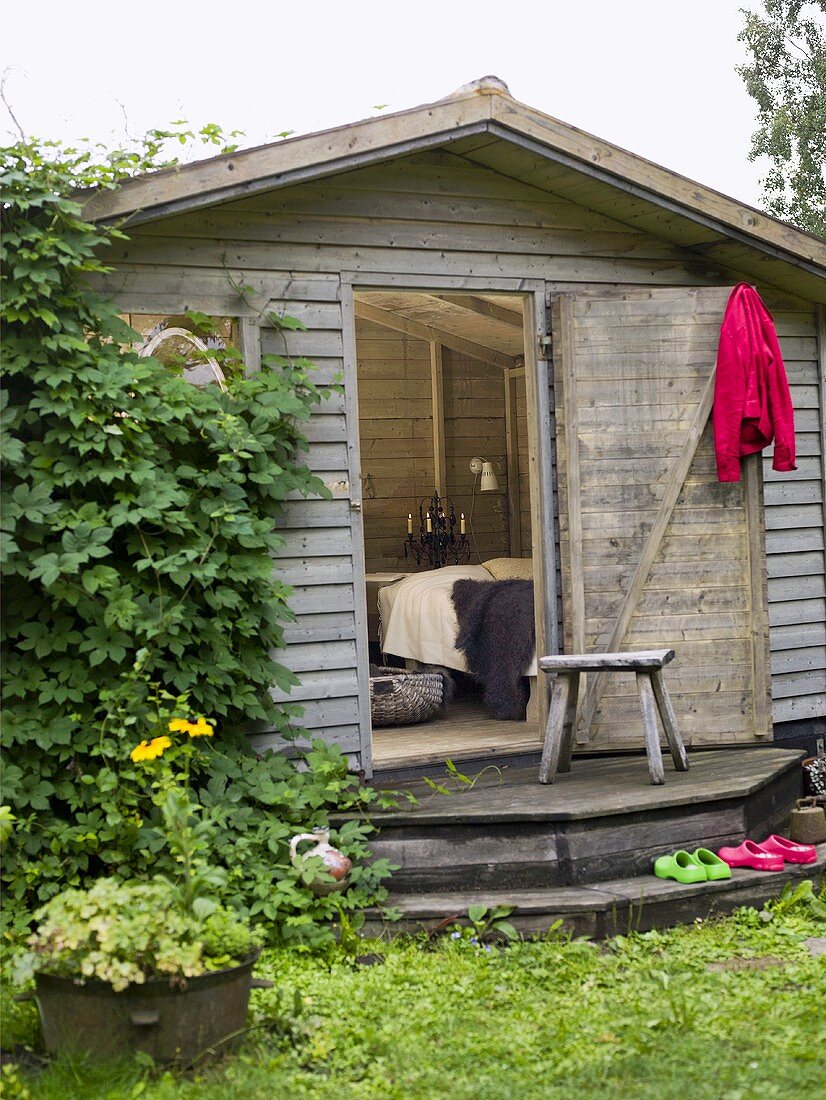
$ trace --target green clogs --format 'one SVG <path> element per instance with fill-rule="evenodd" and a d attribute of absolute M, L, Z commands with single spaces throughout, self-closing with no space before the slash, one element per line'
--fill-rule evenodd
<path fill-rule="evenodd" d="M 729 866 L 713 852 L 705 848 L 698 848 L 692 853 L 681 849 L 671 854 L 662 856 L 656 859 L 654 865 L 654 872 L 657 877 L 674 879 L 682 884 L 691 884 L 732 878 Z"/>
<path fill-rule="evenodd" d="M 694 855 L 684 850 L 678 850 L 672 854 L 661 856 L 655 860 L 654 872 L 657 877 L 674 879 L 682 884 L 692 884 L 707 881 L 706 868 L 696 861 Z"/>
<path fill-rule="evenodd" d="M 704 868 L 707 880 L 712 881 L 722 880 L 731 878 L 731 870 L 730 866 L 711 850 L 704 848 L 697 848 L 693 854 L 694 860 Z"/>

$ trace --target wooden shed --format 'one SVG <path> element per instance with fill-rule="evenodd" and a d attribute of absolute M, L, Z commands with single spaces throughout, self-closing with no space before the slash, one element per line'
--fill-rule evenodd
<path fill-rule="evenodd" d="M 135 179 L 86 201 L 87 215 L 124 224 L 131 239 L 106 255 L 114 270 L 98 283 L 147 332 L 162 318 L 195 310 L 229 321 L 249 371 L 259 370 L 261 351 L 309 356 L 323 382 L 342 376 L 345 385 L 311 417 L 309 462 L 332 491 L 332 498 L 290 502 L 277 570 L 295 589 L 285 662 L 302 680 L 289 698 L 303 704 L 306 728 L 341 745 L 365 772 L 454 757 L 501 757 L 538 750 L 546 695 L 541 683 L 523 721 L 487 717 L 470 689 L 445 716 L 418 726 L 371 730 L 369 674 L 379 587 L 429 564 L 404 554 L 409 520 L 416 541 L 434 490 L 455 508 L 457 541 L 465 524 L 471 564 L 529 559 L 535 594 L 537 649 L 544 654 L 672 646 L 678 653 L 667 678 L 683 735 L 697 747 L 771 742 L 774 725 L 821 720 L 826 712 L 826 567 L 824 563 L 824 360 L 826 344 L 826 243 L 513 100 L 502 81 L 488 76 L 433 104 Z M 709 421 L 719 328 L 730 290 L 743 280 L 756 286 L 776 322 L 795 406 L 798 470 L 780 475 L 771 470 L 771 450 L 743 462 L 740 483 L 717 482 Z M 580 751 L 639 746 L 637 700 L 611 680 L 599 695 L 594 684 L 580 698 Z M 284 335 L 265 324 L 269 310 L 299 318 L 306 330 Z M 472 458 L 490 463 L 498 485 L 481 493 Z"/>

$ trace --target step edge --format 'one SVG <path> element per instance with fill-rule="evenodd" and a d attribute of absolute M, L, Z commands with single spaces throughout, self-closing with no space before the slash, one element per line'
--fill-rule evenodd
<path fill-rule="evenodd" d="M 789 864 L 783 871 L 770 873 L 747 869 L 734 869 L 730 880 L 686 885 L 656 878 L 653 874 L 590 884 L 522 890 L 476 890 L 456 891 L 460 898 L 452 900 L 449 892 L 433 892 L 426 894 L 389 895 L 384 908 L 395 908 L 405 901 L 409 903 L 403 910 L 403 920 L 436 919 L 477 901 L 483 904 L 513 905 L 515 913 L 529 914 L 552 913 L 610 912 L 614 908 L 643 904 L 743 891 L 757 884 L 784 886 L 788 882 L 812 876 L 818 876 L 826 871 L 826 843 L 817 846 L 818 859 L 812 864 Z M 373 907 L 364 911 L 367 919 L 383 919 L 381 908 Z M 542 899 L 543 904 L 519 904 L 520 894 Z M 435 898 L 449 903 L 435 909 Z M 657 893 L 646 893 L 646 887 L 657 886 Z M 559 897 L 562 891 L 569 897 Z"/>
<path fill-rule="evenodd" d="M 380 811 L 362 814 L 330 814 L 331 824 L 351 820 L 369 821 L 375 828 L 417 826 L 423 827 L 486 824 L 561 822 L 588 820 L 599 817 L 652 813 L 678 807 L 748 798 L 781 778 L 798 765 L 805 755 L 802 749 L 780 749 L 788 758 L 778 759 L 770 773 L 741 781 L 736 788 L 717 792 L 697 791 L 687 796 L 674 788 L 669 789 L 668 782 L 658 790 L 662 799 L 658 804 L 643 808 L 636 806 L 612 808 L 607 814 L 603 808 L 577 810 L 555 809 L 504 810 L 489 812 L 482 808 L 462 813 L 461 808 L 425 813 L 417 809 Z M 774 746 L 755 746 L 753 751 L 774 749 Z M 677 779 L 681 773 L 668 771 L 666 775 Z M 461 792 L 457 792 L 456 798 L 461 798 Z"/>

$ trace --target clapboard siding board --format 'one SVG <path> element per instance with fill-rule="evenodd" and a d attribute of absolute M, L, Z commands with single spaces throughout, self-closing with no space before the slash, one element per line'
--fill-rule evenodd
<path fill-rule="evenodd" d="M 766 538 L 767 552 L 771 556 L 810 550 L 822 550 L 824 546 L 824 529 L 816 527 L 802 527 L 795 530 L 788 531 L 768 532 Z"/>
<path fill-rule="evenodd" d="M 244 243 L 228 250 L 224 241 L 205 242 L 159 238 L 153 242 L 144 237 L 128 254 L 112 258 L 114 263 L 128 264 L 130 268 L 150 267 L 154 270 L 171 266 L 173 279 L 185 288 L 190 270 L 220 266 L 223 256 L 230 271 L 250 278 L 273 269 L 285 269 L 291 262 L 307 272 L 326 273 L 336 268 L 364 274 L 366 282 L 375 273 L 401 274 L 427 271 L 427 249 L 382 247 L 304 246 Z M 432 268 L 433 277 L 469 275 L 484 279 L 505 277 L 539 279 L 552 272 L 555 279 L 571 283 L 626 283 L 657 287 L 665 285 L 705 285 L 716 269 L 711 264 L 683 265 L 676 259 L 652 259 L 624 257 L 555 254 L 551 256 L 491 251 L 477 252 L 470 263 L 467 252 L 440 250 L 439 263 Z M 228 294 L 225 300 L 231 311 L 232 297 Z"/>
<path fill-rule="evenodd" d="M 775 723 L 784 722 L 800 721 L 816 718 L 822 718 L 826 711 L 826 692 L 818 691 L 816 687 L 810 691 L 807 686 L 805 695 L 799 684 L 792 684 L 792 694 L 788 697 L 783 697 L 773 688 L 774 695 L 773 704 L 773 718 Z"/>
<path fill-rule="evenodd" d="M 353 568 L 352 555 L 346 555 L 340 552 L 327 556 L 297 557 L 291 558 L 280 556 L 276 559 L 276 574 L 283 583 L 293 586 L 305 586 L 326 585 L 353 582 Z"/>
<path fill-rule="evenodd" d="M 173 216 L 132 229 L 132 240 L 109 251 L 112 273 L 90 277 L 128 312 L 175 313 L 193 309 L 215 315 L 260 318 L 262 353 L 309 357 L 319 365 L 314 379 L 325 385 L 346 373 L 347 344 L 341 275 L 361 273 L 378 286 L 494 287 L 498 280 L 544 280 L 555 287 L 608 284 L 644 287 L 734 285 L 737 272 L 657 237 L 660 220 L 625 196 L 617 205 L 618 221 L 596 183 L 555 195 L 554 180 L 564 189 L 569 172 L 540 163 L 526 184 L 510 178 L 502 141 L 476 148 L 472 160 L 438 149 L 205 209 L 199 215 Z M 274 566 L 295 579 L 296 622 L 286 626 L 287 661 L 307 663 L 316 644 L 322 669 L 325 645 L 341 660 L 356 637 L 356 587 L 363 564 L 349 499 L 361 489 L 362 514 L 374 524 L 374 561 L 397 565 L 409 506 L 398 515 L 386 515 L 387 494 L 401 492 L 405 474 L 398 460 L 410 460 L 410 495 L 431 493 L 432 417 L 428 345 L 359 321 L 358 370 L 364 389 L 355 423 L 353 394 L 335 394 L 316 409 L 305 426 L 308 465 L 328 484 L 335 499 L 291 499 L 278 522 L 285 539 Z M 770 560 L 793 559 L 797 574 L 774 565 L 769 583 L 772 621 L 790 627 L 802 603 L 817 615 L 825 580 L 812 532 L 823 527 L 822 436 L 814 313 L 786 296 L 776 308 L 769 292 L 764 298 L 776 314 L 794 396 L 804 478 L 766 476 L 766 525 L 772 534 Z M 503 490 L 508 468 L 496 447 L 503 432 L 501 396 L 472 393 L 460 370 L 452 381 L 448 370 L 444 409 L 454 422 L 445 449 L 448 473 L 457 478 L 457 497 L 463 500 L 462 465 L 477 453 L 493 458 Z M 665 330 L 674 313 L 654 288 L 653 313 L 637 310 L 655 344 L 638 348 L 634 368 L 604 342 L 592 348 L 596 383 L 619 372 L 629 393 L 640 395 L 672 344 Z M 301 671 L 305 725 L 357 754 L 369 721 L 357 691 L 326 699 L 310 668 Z M 673 534 L 702 545 L 720 517 L 704 498 L 710 451 L 706 441 L 674 517 Z M 601 534 L 617 539 L 624 530 L 619 477 L 608 472 L 600 503 L 583 509 L 581 536 L 586 550 L 599 536 L 599 509 L 616 504 L 616 511 L 602 517 Z M 483 556 L 495 548 L 507 511 L 477 495 L 473 523 Z M 530 552 L 529 496 L 524 438 L 528 414 L 522 396 L 517 425 L 523 554 Z M 784 677 L 777 718 L 816 705 L 817 687 L 800 677 Z M 618 411 L 613 405 L 603 408 L 580 438 L 584 458 L 597 453 Z M 653 523 L 658 499 L 627 466 L 630 504 Z M 640 599 L 641 614 L 653 614 L 656 600 L 668 600 L 667 615 L 680 622 L 682 594 L 657 587 Z M 707 597 L 707 611 L 722 597 L 743 588 L 741 567 Z M 298 318 L 307 331 L 285 333 L 266 322 L 267 311 Z M 348 452 L 359 428 L 362 482 L 352 485 Z M 638 434 L 643 439 L 669 405 L 669 387 L 662 387 L 662 400 Z M 697 362 L 691 349 L 674 371 L 676 385 L 690 375 Z M 685 432 L 687 420 L 678 409 L 667 419 L 669 431 Z M 405 416 L 395 415 L 386 398 L 404 393 Z M 742 515 L 729 496 L 719 505 L 736 524 Z M 708 628 L 716 636 L 727 629 L 723 607 Z M 701 227 L 683 233 L 686 244 L 705 241 L 706 230 Z M 587 208 L 590 193 L 601 194 L 603 214 Z M 738 713 L 736 692 L 725 698 L 725 715 Z M 570 539 L 565 511 L 556 538 Z M 624 444 L 634 460 L 638 441 L 630 435 Z M 599 304 L 610 319 L 614 304 Z M 791 690 L 809 693 L 802 704 Z M 232 283 L 248 288 L 241 299 Z M 392 389 L 400 380 L 413 389 Z M 734 721 L 732 740 L 742 736 Z"/>
<path fill-rule="evenodd" d="M 769 617 L 771 628 L 771 644 L 779 648 L 786 647 L 807 637 L 807 628 L 813 624 L 821 628 L 826 624 L 826 599 L 815 597 L 810 599 L 793 599 L 777 600 L 769 603 Z M 788 632 L 783 631 L 788 626 Z"/>
<path fill-rule="evenodd" d="M 263 754 L 270 751 L 282 752 L 288 755 L 308 749 L 311 745 L 313 740 L 317 739 L 336 744 L 350 759 L 349 764 L 358 769 L 361 751 L 360 729 L 357 724 L 333 726 L 324 720 L 323 714 L 319 714 L 317 718 L 306 712 L 301 721 L 311 736 L 299 736 L 295 739 L 287 740 L 275 732 L 250 735 L 248 739 L 251 747 L 256 753 Z"/>
<path fill-rule="evenodd" d="M 311 612 L 297 615 L 294 621 L 285 625 L 283 629 L 285 641 L 288 646 L 295 644 L 300 645 L 310 642 L 330 642 L 355 639 L 356 633 L 354 618 L 350 610 L 335 612 Z"/>
<path fill-rule="evenodd" d="M 294 642 L 279 659 L 286 667 L 303 676 L 305 673 L 318 671 L 319 666 L 329 670 L 352 669 L 356 666 L 356 646 L 354 640 L 342 640 L 335 642 L 327 642 L 323 644 L 308 642 Z"/>

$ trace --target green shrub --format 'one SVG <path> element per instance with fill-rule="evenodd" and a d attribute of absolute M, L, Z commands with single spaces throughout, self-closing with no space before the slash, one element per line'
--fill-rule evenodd
<path fill-rule="evenodd" d="M 135 336 L 85 281 L 102 267 L 96 251 L 121 233 L 86 223 L 71 193 L 77 185 L 113 186 L 129 172 L 150 167 L 157 148 L 139 154 L 116 153 L 98 165 L 88 153 L 22 144 L 2 151 L 3 432 L 4 734 L 4 797 L 13 826 L 5 854 L 6 915 L 13 921 L 67 886 L 82 886 L 100 876 L 145 874 L 166 857 L 157 814 L 129 751 L 154 728 L 159 697 L 186 700 L 191 711 L 216 720 L 221 740 L 206 769 L 193 772 L 193 786 L 221 833 L 220 852 L 230 871 L 232 903 L 249 915 L 278 924 L 291 911 L 302 925 L 318 907 L 285 856 L 288 834 L 324 822 L 330 807 L 364 802 L 337 751 L 316 749 L 304 774 L 284 759 L 251 757 L 242 731 L 251 719 L 283 732 L 301 711 L 273 703 L 268 690 L 297 682 L 272 656 L 282 645 L 290 591 L 274 574 L 271 556 L 281 543 L 275 522 L 289 493 L 326 492 L 302 463 L 302 423 L 325 394 L 311 382 L 307 361 L 266 357 L 259 375 L 230 382 L 228 391 L 195 388 L 156 361 L 122 349 Z M 364 828 L 354 827 L 343 839 L 356 859 L 363 857 Z M 383 872 L 364 871 L 365 898 Z"/>
<path fill-rule="evenodd" d="M 98 980 L 110 984 L 115 991 L 159 977 L 195 977 L 218 965 L 237 963 L 250 953 L 255 941 L 250 929 L 226 909 L 215 910 L 204 923 L 182 909 L 174 885 L 159 881 L 125 884 L 109 878 L 100 878 L 87 890 L 67 890 L 56 896 L 35 914 L 39 928 L 27 939 L 31 950 L 20 960 L 17 975 L 20 982 L 41 970 L 64 977 Z"/>

